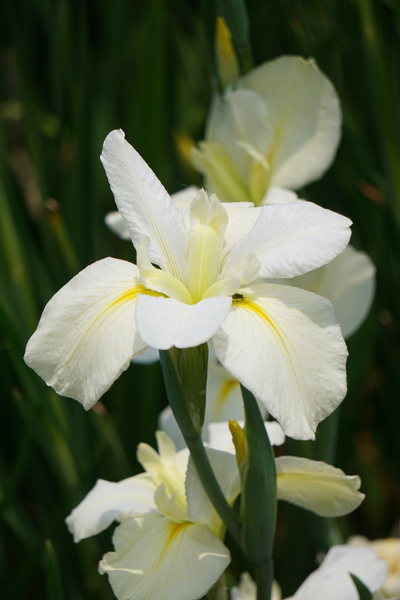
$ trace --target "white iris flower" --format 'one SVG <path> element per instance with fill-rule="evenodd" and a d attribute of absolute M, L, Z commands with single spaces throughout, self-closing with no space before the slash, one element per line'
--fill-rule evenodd
<path fill-rule="evenodd" d="M 162 432 L 156 432 L 159 454 L 145 443 L 138 446 L 138 458 L 146 472 L 116 483 L 98 480 L 94 488 L 65 520 L 76 542 L 105 530 L 115 520 L 120 522 L 113 535 L 114 552 L 105 554 L 99 564 L 99 572 L 108 574 L 111 586 L 118 599 L 134 598 L 140 600 L 194 600 L 204 595 L 218 579 L 230 562 L 230 553 L 221 540 L 224 536 L 225 530 L 222 522 L 208 500 L 207 506 L 198 501 L 198 490 L 203 488 L 191 460 L 188 465 L 189 453 L 186 449 L 176 453 L 174 443 Z M 232 505 L 240 490 L 240 480 L 234 456 L 208 449 L 208 455 L 228 502 Z"/>
<path fill-rule="evenodd" d="M 259 66 L 236 82 L 234 89 L 229 88 L 222 97 L 216 96 L 211 107 L 206 129 L 205 140 L 199 143 L 199 148 L 193 150 L 191 158 L 194 167 L 205 176 L 205 188 L 215 192 L 222 201 L 250 201 L 258 205 L 267 202 L 268 189 L 273 186 L 296 190 L 321 177 L 332 162 L 340 139 L 342 121 L 339 98 L 333 86 L 326 76 L 319 70 L 314 61 L 292 56 L 283 56 Z"/>
<path fill-rule="evenodd" d="M 173 441 L 163 432 L 156 432 L 159 453 L 146 444 L 139 444 L 137 457 L 146 472 L 116 483 L 99 480 L 91 491 L 65 520 L 76 542 L 103 531 L 115 520 L 120 523 L 113 536 L 115 551 L 105 554 L 99 565 L 99 573 L 107 573 L 116 596 L 121 600 L 132 598 L 139 600 L 193 600 L 205 594 L 218 579 L 230 562 L 230 554 L 223 542 L 225 527 L 206 494 L 187 449 L 177 452 Z M 312 461 L 286 457 L 290 463 L 277 459 L 277 481 L 278 497 L 325 516 L 338 516 L 355 509 L 364 498 L 358 491 L 359 477 L 347 477 L 339 470 L 326 465 L 318 471 L 318 462 L 313 472 Z M 240 477 L 235 456 L 229 453 L 208 448 L 207 453 L 221 488 L 229 504 L 232 505 L 240 492 Z M 297 461 L 297 473 L 290 461 Z"/>
<path fill-rule="evenodd" d="M 364 583 L 371 592 L 379 590 L 386 577 L 388 569 L 386 562 L 380 558 L 372 550 L 365 548 L 350 548 L 346 546 L 335 546 L 330 549 L 320 567 L 307 578 L 293 596 L 289 600 L 359 600 L 359 596 L 349 573 L 353 574 Z M 256 585 L 248 573 L 244 573 L 238 586 L 230 590 L 230 600 L 256 600 L 257 589 Z M 281 600 L 282 596 L 278 585 L 275 583 L 271 600 Z"/>
<path fill-rule="evenodd" d="M 149 167 L 127 142 L 122 131 L 114 131 L 106 138 L 101 157 L 120 213 L 125 220 L 137 253 L 138 265 L 110 258 L 98 261 L 81 272 L 57 293 L 46 306 L 37 330 L 28 342 L 24 360 L 59 394 L 77 399 L 89 410 L 129 365 L 132 358 L 151 346 L 158 349 L 195 347 L 212 338 L 218 360 L 261 401 L 282 426 L 286 434 L 299 439 L 312 439 L 318 423 L 335 409 L 346 393 L 345 365 L 347 352 L 332 305 L 328 300 L 300 289 L 266 282 L 267 278 L 291 278 L 320 267 L 342 252 L 350 238 L 349 219 L 304 201 L 255 208 L 248 204 L 221 204 L 214 194 L 209 198 L 202 189 L 195 197 L 186 220 Z"/>

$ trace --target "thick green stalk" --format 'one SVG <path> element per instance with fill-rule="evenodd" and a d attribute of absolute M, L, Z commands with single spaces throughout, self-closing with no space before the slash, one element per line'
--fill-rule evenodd
<path fill-rule="evenodd" d="M 160 359 L 169 402 L 175 418 L 186 442 L 203 486 L 213 505 L 227 528 L 235 540 L 242 546 L 240 525 L 233 510 L 228 503 L 221 489 L 213 471 L 201 438 L 201 434 L 204 418 L 206 396 L 207 364 L 208 352 L 206 343 L 202 346 L 181 350 L 176 348 L 166 351 L 160 351 Z"/>
<path fill-rule="evenodd" d="M 273 547 L 275 532 L 277 496 L 276 485 L 276 473 L 275 460 L 263 419 L 256 400 L 250 391 L 241 386 L 245 412 L 245 433 L 247 448 L 242 475 L 242 490 L 241 505 L 244 549 L 255 567 L 257 578 L 257 600 L 270 600 L 273 581 Z"/>
<path fill-rule="evenodd" d="M 272 559 L 266 563 L 258 568 L 256 565 L 255 569 L 257 585 L 257 600 L 271 600 L 272 593 L 273 573 L 273 563 Z"/>

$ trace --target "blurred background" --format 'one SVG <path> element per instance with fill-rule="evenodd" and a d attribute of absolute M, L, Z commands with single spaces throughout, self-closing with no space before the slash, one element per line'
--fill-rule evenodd
<path fill-rule="evenodd" d="M 210 100 L 216 88 L 214 42 L 216 15 L 230 7 L 225 0 L 4 0 L 0 7 L 0 386 L 2 414 L 0 421 L 0 577 L 3 597 L 12 600 L 113 599 L 107 579 L 97 574 L 97 561 L 111 546 L 110 531 L 75 545 L 63 521 L 99 478 L 116 481 L 140 471 L 134 452 L 139 441 L 154 444 L 158 412 L 167 404 L 159 365 L 132 365 L 88 414 L 76 401 L 57 396 L 22 360 L 26 342 L 36 327 L 43 308 L 54 293 L 81 269 L 106 256 L 135 260 L 133 246 L 117 238 L 104 226 L 104 214 L 116 208 L 99 157 L 105 136 L 113 129 L 122 127 L 129 142 L 139 151 L 171 194 L 190 184 L 201 185 L 201 180 L 186 160 L 192 143 L 202 138 Z M 234 37 L 238 52 L 256 65 L 285 53 L 315 58 L 320 69 L 332 80 L 340 96 L 344 117 L 343 136 L 334 165 L 320 181 L 299 192 L 299 196 L 350 217 L 354 221 L 352 243 L 369 254 L 377 267 L 377 290 L 368 321 L 349 339 L 348 392 L 334 423 L 323 422 L 314 443 L 287 441 L 283 451 L 325 460 L 362 479 L 366 500 L 356 512 L 333 523 L 281 502 L 276 541 L 276 575 L 287 597 L 316 565 L 315 554 L 355 533 L 374 538 L 399 535 L 400 431 L 400 350 L 399 345 L 400 289 L 400 4 L 395 0 L 246 0 L 249 27 Z"/>

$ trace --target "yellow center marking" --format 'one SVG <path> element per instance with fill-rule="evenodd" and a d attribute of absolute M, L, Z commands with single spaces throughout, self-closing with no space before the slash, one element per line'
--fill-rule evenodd
<path fill-rule="evenodd" d="M 216 415 L 214 416 L 219 416 L 226 401 L 228 396 L 235 387 L 240 384 L 235 380 L 226 380 L 223 384 L 217 399 L 215 407 L 215 411 Z"/>
<path fill-rule="evenodd" d="M 184 523 L 175 523 L 170 526 L 170 531 L 168 539 L 167 544 L 170 544 L 175 537 L 179 534 L 179 532 L 186 528 L 190 523 L 186 522 Z"/>

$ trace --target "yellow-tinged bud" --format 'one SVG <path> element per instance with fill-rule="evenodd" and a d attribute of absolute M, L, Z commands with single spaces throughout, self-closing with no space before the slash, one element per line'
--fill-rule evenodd
<path fill-rule="evenodd" d="M 229 427 L 232 437 L 236 452 L 236 459 L 241 474 L 247 462 L 247 454 L 248 452 L 247 443 L 244 431 L 239 425 L 237 421 L 231 420 L 233 421 L 229 421 Z"/>
<path fill-rule="evenodd" d="M 216 25 L 216 58 L 218 71 L 221 81 L 224 86 L 234 84 L 239 77 L 239 65 L 235 50 L 233 45 L 231 33 L 223 17 L 218 17 Z"/>

